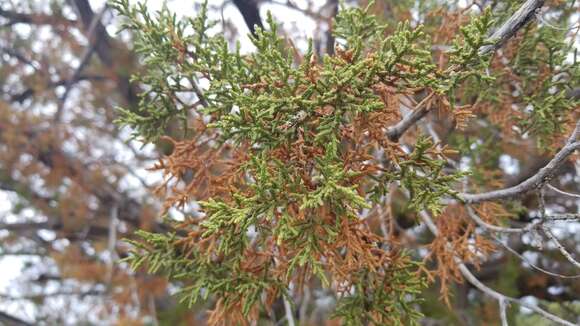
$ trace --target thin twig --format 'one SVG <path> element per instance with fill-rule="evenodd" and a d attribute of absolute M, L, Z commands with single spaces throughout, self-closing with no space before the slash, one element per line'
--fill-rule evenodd
<path fill-rule="evenodd" d="M 188 77 L 188 79 L 190 83 L 192 86 L 192 88 L 202 106 L 206 107 L 206 109 L 209 105 L 209 104 L 203 93 L 202 89 L 200 88 L 198 84 L 192 77 Z"/>
<path fill-rule="evenodd" d="M 501 245 L 508 251 L 532 267 L 532 268 L 537 270 L 548 275 L 564 279 L 573 279 L 580 278 L 580 274 L 574 275 L 565 275 L 549 271 L 532 263 L 531 261 L 506 244 L 498 238 L 494 236 L 494 240 Z"/>
<path fill-rule="evenodd" d="M 555 244 L 558 249 L 567 260 L 578 268 L 580 268 L 580 262 L 579 262 L 572 257 L 572 256 L 567 250 L 559 241 L 546 224 L 542 224 L 542 229 L 547 237 Z"/>
<path fill-rule="evenodd" d="M 311 17 L 312 18 L 323 21 L 329 21 L 333 18 L 331 17 L 325 16 L 318 13 L 318 12 L 307 9 L 304 9 L 300 7 L 291 1 L 288 0 L 284 2 L 281 1 L 271 0 L 266 1 L 271 4 L 276 5 L 283 6 L 296 11 L 304 14 Z M 317 11 L 321 11 L 322 7 Z"/>
<path fill-rule="evenodd" d="M 564 28 L 556 26 L 546 20 L 541 14 L 542 13 L 537 13 L 536 16 L 537 20 L 541 22 L 545 25 L 553 29 L 561 31 L 570 31 L 576 29 L 580 27 L 580 24 L 576 24 L 571 26 L 572 27 L 564 27 Z"/>
<path fill-rule="evenodd" d="M 576 194 L 564 191 L 550 184 L 546 184 L 547 187 L 556 192 L 563 195 L 568 196 L 575 198 L 580 198 L 580 194 Z"/>
<path fill-rule="evenodd" d="M 118 204 L 114 203 L 111 209 L 110 218 L 108 240 L 108 244 L 109 260 L 107 263 L 107 269 L 106 282 L 110 287 L 112 281 L 114 269 L 114 265 L 118 257 L 116 249 L 117 239 L 118 215 Z"/>
<path fill-rule="evenodd" d="M 25 57 L 26 56 L 20 53 L 15 49 L 11 47 L 0 46 L 0 52 L 1 52 L 5 53 L 23 63 L 31 67 L 37 72 L 40 68 L 37 63 Z"/>
<path fill-rule="evenodd" d="M 547 319 L 562 325 L 570 326 L 574 326 L 574 324 L 540 308 L 540 307 L 526 303 L 526 302 L 503 294 L 491 289 L 474 276 L 459 257 L 454 256 L 454 259 L 461 273 L 467 281 L 477 288 L 485 294 L 499 301 L 505 301 L 505 303 L 512 302 L 529 309 L 541 315 Z M 420 218 L 434 236 L 439 237 L 440 233 L 436 225 L 427 211 L 423 210 L 418 213 Z M 409 196 L 408 191 L 402 191 L 408 198 Z M 451 243 L 447 243 L 447 247 L 451 247 Z"/>
<path fill-rule="evenodd" d="M 575 221 L 580 220 L 580 214 L 565 213 L 563 214 L 554 214 L 548 215 L 546 216 L 546 220 L 551 221 Z"/>
<path fill-rule="evenodd" d="M 60 122 L 66 101 L 71 88 L 77 80 L 89 62 L 96 49 L 96 45 L 100 42 L 102 35 L 95 35 L 97 29 L 96 27 L 101 20 L 108 8 L 109 7 L 105 4 L 101 10 L 94 17 L 87 32 L 87 38 L 89 42 L 88 48 L 85 51 L 78 66 L 71 77 L 66 82 L 64 91 L 61 97 L 59 98 L 57 111 L 54 117 L 55 122 Z"/>
<path fill-rule="evenodd" d="M 85 291 L 58 291 L 50 293 L 27 294 L 25 295 L 12 295 L 4 293 L 0 293 L 0 298 L 3 299 L 15 301 L 20 300 L 26 300 L 35 301 L 46 298 L 50 297 L 69 296 L 77 296 L 81 297 L 90 296 L 99 296 L 103 294 L 103 291 L 97 290 L 89 290 Z"/>
<path fill-rule="evenodd" d="M 575 326 L 575 324 L 553 314 L 535 305 L 529 304 L 524 301 L 511 297 L 502 294 L 488 287 L 476 278 L 471 272 L 463 263 L 459 263 L 458 266 L 462 274 L 469 282 L 480 290 L 484 293 L 499 300 L 506 300 L 504 301 L 515 303 L 521 306 L 529 309 L 541 315 L 545 318 L 559 324 L 569 326 Z"/>

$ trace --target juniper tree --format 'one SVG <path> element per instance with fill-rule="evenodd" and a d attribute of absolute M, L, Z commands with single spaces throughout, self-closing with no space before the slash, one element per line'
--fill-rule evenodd
<path fill-rule="evenodd" d="M 579 85 L 580 73 L 564 31 L 533 22 L 544 1 L 493 3 L 449 27 L 436 16 L 427 16 L 425 27 L 404 21 L 389 24 L 372 14 L 373 3 L 364 8 L 342 6 L 333 22 L 334 54 L 318 56 L 311 41 L 303 51 L 279 35 L 277 25 L 272 16 L 250 36 L 255 51 L 242 55 L 239 45 L 232 49 L 224 37 L 211 32 L 215 22 L 209 21 L 205 3 L 195 18 L 179 19 L 166 8 L 152 15 L 144 4 L 133 5 L 126 0 L 114 0 L 112 5 L 126 18 L 125 27 L 134 33 L 135 48 L 146 68 L 144 73 L 134 77 L 144 88 L 138 110 L 122 108 L 119 123 L 131 127 L 135 137 L 144 142 L 166 141 L 172 144 L 172 153 L 153 167 L 163 172 L 166 180 L 158 190 L 165 196 L 165 212 L 198 203 L 200 211 L 174 223 L 171 233 L 138 232 L 142 241 L 130 241 L 135 250 L 127 260 L 135 270 L 145 265 L 150 273 L 162 273 L 181 284 L 180 297 L 190 305 L 207 299 L 214 304 L 208 321 L 213 324 L 245 324 L 272 314 L 272 305 L 280 299 L 286 306 L 286 322 L 294 324 L 296 300 L 303 297 L 305 286 L 329 290 L 337 297 L 333 316 L 346 325 L 387 325 L 418 324 L 423 290 L 429 282 L 438 281 L 443 298 L 449 299 L 449 283 L 466 281 L 499 302 L 501 322 L 507 324 L 506 305 L 513 303 L 530 308 L 548 319 L 564 324 L 573 324 L 543 309 L 492 290 L 477 279 L 467 265 L 476 267 L 490 257 L 503 233 L 546 234 L 550 240 L 559 243 L 550 230 L 550 221 L 558 217 L 545 209 L 544 188 L 579 147 L 577 116 L 578 101 L 567 93 Z M 494 145 L 478 143 L 479 138 L 464 131 L 472 123 L 494 124 L 488 130 L 508 136 L 513 128 L 519 137 L 531 138 L 542 151 L 556 153 L 546 167 L 518 185 L 493 191 L 494 167 L 481 160 L 489 157 Z M 394 214 L 396 198 L 433 233 L 426 244 L 427 256 L 408 247 Z M 515 201 L 497 201 L 536 191 L 540 193 L 538 218 L 524 227 L 504 227 L 518 209 Z M 443 144 L 426 115 L 436 110 L 449 126 L 449 142 Z M 177 121 L 183 125 L 183 138 L 166 137 L 166 126 Z M 577 265 L 574 257 L 558 244 L 564 255 Z M 562 19 L 571 12 L 561 8 Z M 437 48 L 434 38 L 446 46 Z"/>

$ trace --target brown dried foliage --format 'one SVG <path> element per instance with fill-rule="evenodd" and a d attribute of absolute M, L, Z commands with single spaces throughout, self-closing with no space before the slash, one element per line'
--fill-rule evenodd
<path fill-rule="evenodd" d="M 447 206 L 440 216 L 438 216 L 435 221 L 439 231 L 439 235 L 428 245 L 429 253 L 425 259 L 426 261 L 433 260 L 435 263 L 435 268 L 427 275 L 432 279 L 436 276 L 440 283 L 440 292 L 443 299 L 446 304 L 451 307 L 449 286 L 451 282 L 463 283 L 463 277 L 458 267 L 458 262 L 474 265 L 475 268 L 479 268 L 481 264 L 490 253 L 494 251 L 495 247 L 492 242 L 474 231 L 476 226 L 472 220 L 467 217 L 467 213 L 464 206 L 456 204 Z M 494 210 L 500 210 L 495 206 L 489 208 L 487 203 L 482 205 L 485 209 L 480 212 L 487 213 Z M 484 220 L 489 221 L 493 219 L 492 215 L 481 215 Z"/>

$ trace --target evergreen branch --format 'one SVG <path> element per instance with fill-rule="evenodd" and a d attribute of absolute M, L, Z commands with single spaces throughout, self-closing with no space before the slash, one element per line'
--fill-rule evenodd
<path fill-rule="evenodd" d="M 478 52 L 479 56 L 485 56 L 498 49 L 510 38 L 529 21 L 535 17 L 534 12 L 543 5 L 544 0 L 528 0 L 494 33 L 489 38 L 490 44 L 485 45 L 480 48 Z M 416 109 L 395 125 L 388 128 L 386 133 L 390 140 L 396 141 L 410 128 L 418 121 L 422 119 L 429 112 L 428 108 L 421 107 Z"/>
<path fill-rule="evenodd" d="M 131 10 L 127 0 L 116 0 L 116 8 L 131 19 L 128 27 L 137 31 L 137 48 L 151 71 L 139 79 L 152 89 L 144 95 L 139 113 L 124 111 L 122 122 L 134 128 L 147 140 L 155 140 L 175 118 L 187 122 L 189 106 L 176 95 L 182 92 L 195 92 L 206 108 L 200 112 L 212 119 L 203 123 L 202 134 L 209 128 L 224 142 L 246 145 L 244 155 L 231 161 L 237 170 L 226 173 L 230 195 L 212 194 L 200 205 L 206 215 L 191 225 L 191 234 L 186 237 L 139 232 L 142 242 L 131 242 L 135 247 L 129 259 L 132 269 L 147 264 L 150 272 L 161 272 L 173 279 L 192 281 L 181 292 L 190 305 L 211 295 L 218 299 L 212 320 L 256 320 L 265 292 L 284 296 L 287 323 L 295 323 L 286 290 L 294 275 L 304 272 L 303 279 L 318 278 L 325 287 L 332 281 L 354 291 L 341 291 L 334 316 L 342 318 L 345 324 L 382 323 L 389 320 L 418 319 L 419 314 L 409 309 L 422 285 L 422 279 L 409 274 L 416 266 L 404 256 L 393 258 L 389 264 L 397 269 L 384 269 L 386 257 L 381 238 L 357 223 L 365 210 L 386 196 L 387 185 L 397 183 L 409 194 L 408 209 L 438 216 L 446 205 L 441 198 L 452 197 L 469 204 L 494 198 L 498 194 L 458 194 L 452 186 L 464 178 L 465 172 L 447 174 L 446 156 L 455 152 L 419 136 L 409 152 L 396 143 L 404 133 L 426 115 L 435 96 L 448 109 L 458 108 L 455 118 L 468 116 L 471 112 L 463 106 L 456 107 L 457 92 L 469 79 L 487 83 L 496 79 L 488 73 L 492 51 L 498 48 L 533 16 L 520 18 L 528 9 L 525 5 L 490 37 L 493 18 L 490 8 L 461 28 L 450 52 L 447 69 L 441 73 L 433 62 L 432 53 L 421 39 L 426 35 L 421 27 L 413 28 L 407 23 L 400 23 L 393 34 L 385 38 L 385 27 L 373 16 L 359 8 L 342 10 L 336 18 L 335 36 L 345 41 L 335 54 L 317 64 L 311 42 L 300 66 L 295 64 L 270 14 L 267 29 L 256 29 L 251 39 L 257 50 L 246 56 L 230 51 L 225 38 L 206 34 L 213 23 L 207 23 L 207 2 L 196 19 L 180 22 L 166 9 L 153 18 L 144 5 Z M 474 229 L 471 223 L 469 232 L 455 243 L 441 235 L 433 244 L 448 255 L 439 265 L 452 271 L 457 279 L 470 270 L 457 268 L 465 262 L 481 263 L 477 255 L 492 252 L 493 245 L 483 238 L 478 249 L 466 243 Z M 174 154 L 157 168 L 172 176 L 181 176 L 185 170 L 202 170 L 210 166 L 197 163 L 199 152 L 191 149 L 203 143 L 197 138 L 181 142 L 187 146 L 187 155 Z M 540 188 L 580 145 L 575 134 L 543 171 L 515 191 L 507 189 L 509 196 Z M 385 131 L 384 126 L 397 117 L 399 102 L 393 95 L 415 93 L 421 90 L 426 95 L 405 118 Z M 542 226 L 537 220 L 522 229 L 490 225 L 467 206 L 470 217 L 486 231 L 520 234 Z M 379 144 L 392 163 L 388 166 L 368 159 L 368 144 Z M 504 325 L 506 304 L 516 300 L 476 283 L 472 284 L 499 301 Z M 192 81 L 194 90 L 181 84 L 189 75 L 210 81 L 203 95 Z M 560 94 L 542 107 L 549 117 L 561 118 L 549 110 L 566 108 Z M 182 200 L 168 199 L 166 206 L 182 205 L 197 195 L 187 189 Z M 167 185 L 175 193 L 181 193 L 181 186 L 171 180 Z M 538 308 L 530 308 L 559 322 L 560 318 Z M 320 211 L 323 218 L 312 220 Z M 447 236 L 459 235 L 451 230 Z"/>

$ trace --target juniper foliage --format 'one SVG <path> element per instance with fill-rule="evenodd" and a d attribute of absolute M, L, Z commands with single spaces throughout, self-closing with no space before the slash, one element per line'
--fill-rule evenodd
<path fill-rule="evenodd" d="M 426 281 L 419 272 L 419 262 L 382 236 L 373 232 L 364 220 L 364 213 L 384 201 L 390 183 L 400 184 L 410 195 L 410 208 L 416 211 L 426 210 L 438 215 L 442 212 L 441 198 L 455 196 L 454 185 L 467 175 L 463 172 L 446 173 L 447 156 L 455 153 L 421 135 L 411 149 L 391 142 L 384 129 L 398 120 L 399 103 L 391 100 L 403 94 L 424 92 L 424 105 L 430 107 L 436 103 L 454 110 L 458 106 L 455 91 L 469 83 L 493 85 L 497 77 L 489 74 L 490 57 L 479 55 L 478 48 L 493 41 L 485 38 L 494 23 L 490 9 L 470 21 L 452 43 L 448 67 L 442 70 L 433 60 L 430 41 L 422 26 L 412 27 L 406 21 L 391 29 L 369 13 L 369 8 L 341 8 L 334 24 L 334 34 L 338 41 L 335 56 L 316 57 L 311 42 L 305 53 L 296 59 L 296 50 L 279 35 L 273 17 L 268 15 L 266 31 L 259 29 L 251 39 L 256 51 L 241 55 L 239 45 L 232 51 L 223 36 L 210 33 L 215 23 L 208 21 L 206 3 L 195 18 L 179 20 L 165 8 L 151 16 L 144 4 L 133 6 L 126 0 L 116 0 L 111 3 L 127 19 L 125 26 L 134 32 L 136 50 L 147 69 L 135 79 L 147 87 L 137 111 L 123 110 L 119 123 L 132 127 L 135 137 L 146 142 L 156 141 L 172 121 L 179 120 L 189 129 L 192 116 L 204 121 L 203 128 L 195 128 L 184 138 L 194 146 L 202 142 L 213 150 L 227 149 L 226 157 L 231 160 L 235 157 L 226 195 L 206 198 L 200 202 L 204 215 L 175 224 L 176 231 L 167 235 L 140 231 L 141 241 L 131 241 L 135 248 L 128 260 L 135 269 L 145 264 L 152 273 L 162 272 L 184 284 L 180 292 L 184 300 L 192 304 L 200 300 L 216 299 L 211 321 L 236 323 L 258 318 L 278 298 L 293 301 L 289 288 L 317 279 L 323 286 L 336 292 L 337 301 L 335 315 L 346 324 L 416 324 L 420 315 L 413 307 Z M 522 125 L 528 130 L 540 133 L 553 131 L 558 126 L 533 121 L 547 119 L 557 122 L 559 113 L 572 105 L 558 93 L 551 94 L 555 81 L 547 80 L 541 91 L 551 93 L 546 97 L 522 94 L 538 107 Z M 548 59 L 556 65 L 562 65 L 562 56 L 547 43 Z M 522 74 L 530 69 L 526 62 L 535 58 L 516 58 Z M 181 93 L 195 94 L 197 102 L 188 104 L 182 99 Z M 534 42 L 548 42 L 545 34 L 540 33 Z"/>

